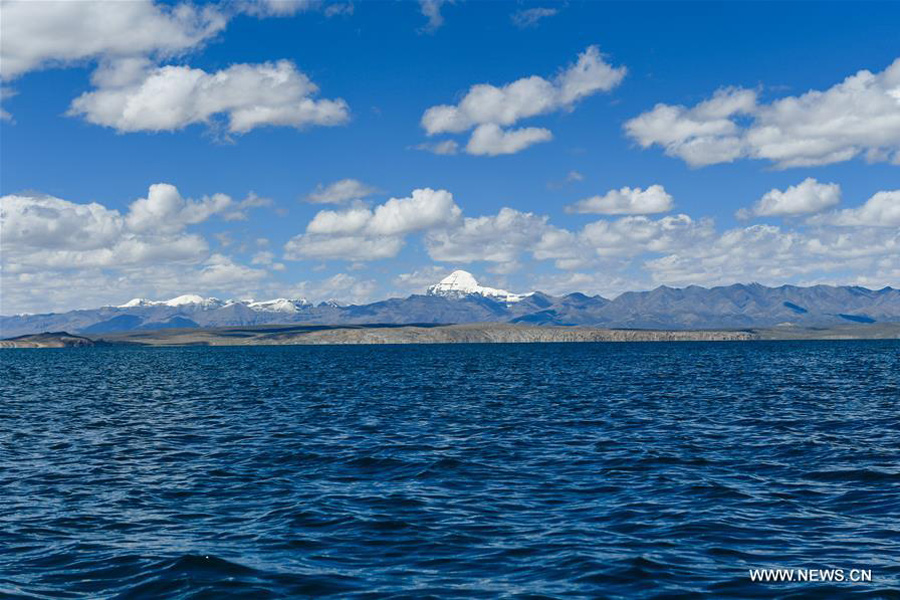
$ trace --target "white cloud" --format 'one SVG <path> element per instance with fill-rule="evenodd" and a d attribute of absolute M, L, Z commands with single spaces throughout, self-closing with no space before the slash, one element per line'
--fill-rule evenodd
<path fill-rule="evenodd" d="M 740 218 L 747 218 L 751 216 L 792 216 L 819 212 L 840 203 L 841 191 L 839 184 L 823 184 L 812 178 L 808 178 L 799 184 L 789 187 L 785 190 L 771 189 L 750 209 L 740 209 L 736 215 Z"/>
<path fill-rule="evenodd" d="M 293 16 L 300 12 L 323 8 L 326 16 L 352 13 L 352 4 L 324 3 L 317 0 L 245 0 L 208 4 L 155 2 L 151 0 L 104 1 L 98 0 L 46 0 L 40 1 L 10 0 L 3 2 L 3 43 L 0 52 L 0 74 L 4 80 L 11 80 L 27 72 L 44 68 L 77 64 L 88 61 L 115 62 L 124 59 L 169 59 L 194 50 L 224 30 L 231 19 L 240 14 L 247 14 L 261 18 Z"/>
<path fill-rule="evenodd" d="M 12 1 L 3 3 L 3 41 L 0 59 L 3 80 L 9 80 L 35 69 L 98 58 L 119 58 L 145 56 L 170 57 L 191 49 L 224 29 L 228 18 L 215 6 L 198 7 L 185 3 L 173 5 L 155 4 L 148 0 L 132 0 L 125 2 L 73 1 Z"/>
<path fill-rule="evenodd" d="M 377 282 L 371 279 L 361 279 L 345 273 L 339 273 L 324 280 L 316 281 L 304 281 L 297 284 L 287 293 L 291 297 L 302 297 L 314 302 L 318 302 L 332 300 L 345 303 L 356 304 L 362 304 L 375 300 L 374 294 L 378 288 Z"/>
<path fill-rule="evenodd" d="M 871 161 L 888 161 L 900 165 L 900 58 L 878 74 L 862 70 L 824 91 L 812 90 L 798 96 L 788 96 L 769 103 L 760 103 L 755 91 L 733 88 L 721 89 L 712 98 L 693 107 L 660 104 L 626 123 L 625 131 L 644 148 L 659 144 L 669 156 L 679 157 L 692 166 L 702 166 L 748 158 L 768 160 L 783 168 L 829 164 L 849 160 L 860 155 Z"/>
<path fill-rule="evenodd" d="M 255 208 L 271 207 L 275 205 L 272 199 L 259 196 L 251 190 L 246 198 L 236 203 L 232 203 L 233 209 L 226 211 L 222 216 L 225 220 L 232 221 L 241 221 L 247 219 L 246 211 Z"/>
<path fill-rule="evenodd" d="M 203 264 L 196 274 L 194 280 L 194 286 L 198 285 L 206 289 L 225 289 L 237 283 L 239 289 L 245 289 L 254 282 L 263 279 L 267 274 L 263 271 L 235 263 L 229 258 L 220 254 L 213 254 Z"/>
<path fill-rule="evenodd" d="M 551 81 L 538 76 L 525 77 L 501 87 L 488 84 L 474 85 L 457 105 L 440 105 L 431 107 L 422 115 L 421 124 L 428 136 L 444 133 L 460 133 L 476 128 L 467 147 L 468 152 L 489 155 L 518 151 L 538 141 L 546 141 L 551 136 L 547 129 L 530 128 L 504 132 L 501 128 L 511 127 L 523 119 L 562 110 L 572 110 L 578 101 L 591 95 L 612 89 L 620 83 L 626 74 L 625 67 L 613 67 L 604 60 L 596 46 L 591 46 L 580 54 L 576 63 L 561 72 Z M 502 152 L 490 151 L 498 148 L 506 150 Z"/>
<path fill-rule="evenodd" d="M 251 264 L 258 265 L 265 265 L 263 266 L 271 265 L 274 261 L 275 256 L 273 252 L 269 251 L 260 251 L 255 253 L 251 260 Z"/>
<path fill-rule="evenodd" d="M 292 16 L 297 14 L 317 7 L 318 2 L 311 0 L 238 0 L 237 6 L 240 11 L 253 16 L 261 18 L 270 17 L 283 17 Z"/>
<path fill-rule="evenodd" d="M 420 13 L 428 19 L 427 23 L 420 30 L 419 32 L 432 34 L 444 24 L 444 18 L 441 13 L 441 9 L 444 4 L 450 3 L 454 0 L 419 0 Z"/>
<path fill-rule="evenodd" d="M 0 104 L 1 104 L 13 96 L 17 95 L 17 91 L 7 86 L 0 86 Z M 10 113 L 1 107 L 0 108 L 0 120 L 14 123 L 15 121 Z"/>
<path fill-rule="evenodd" d="M 184 66 L 153 67 L 149 64 L 119 63 L 98 70 L 93 79 L 97 89 L 83 94 L 73 101 L 68 114 L 83 117 L 89 122 L 113 128 L 120 132 L 149 131 L 174 131 L 196 123 L 211 124 L 218 114 L 227 119 L 227 132 L 240 135 L 260 126 L 288 126 L 300 129 L 314 125 L 325 126 L 341 125 L 349 119 L 348 107 L 343 100 L 313 99 L 319 88 L 289 61 L 282 60 L 274 63 L 240 64 L 212 73 Z"/>
<path fill-rule="evenodd" d="M 548 228 L 534 248 L 533 255 L 538 260 L 555 260 L 557 268 L 565 270 L 582 269 L 600 262 L 620 261 L 651 253 L 658 254 L 709 242 L 715 235 L 713 222 L 708 219 L 695 220 L 683 213 L 654 220 L 644 216 L 631 216 L 613 220 L 601 220 L 585 225 L 578 233 L 556 228 Z"/>
<path fill-rule="evenodd" d="M 587 198 L 566 207 L 566 212 L 575 213 L 614 214 L 631 214 L 635 215 L 667 212 L 673 209 L 674 205 L 672 196 L 666 192 L 662 185 L 650 185 L 647 189 L 624 187 L 618 190 L 610 190 L 605 195 Z"/>
<path fill-rule="evenodd" d="M 317 186 L 315 191 L 306 196 L 306 200 L 313 203 L 323 203 L 340 204 L 355 200 L 359 200 L 378 192 L 377 188 L 368 185 L 358 180 L 349 178 L 337 181 L 325 186 L 321 183 Z"/>
<path fill-rule="evenodd" d="M 598 256 L 633 256 L 646 252 L 665 252 L 680 248 L 690 247 L 711 239 L 715 233 L 712 221 L 707 219 L 695 220 L 684 213 L 661 218 L 656 220 L 643 216 L 631 216 L 612 221 L 601 220 L 586 225 L 579 235 L 584 242 L 588 243 Z"/>
<path fill-rule="evenodd" d="M 147 197 L 133 201 L 125 214 L 95 202 L 83 204 L 49 196 L 31 195 L 8 195 L 0 198 L 0 256 L 2 263 L 3 312 L 68 309 L 106 304 L 115 290 L 136 296 L 151 289 L 161 292 L 182 293 L 200 288 L 205 291 L 244 288 L 262 279 L 266 272 L 237 264 L 222 254 L 210 254 L 208 242 L 201 236 L 187 231 L 188 227 L 233 208 L 234 203 L 221 193 L 196 201 L 183 199 L 172 185 L 158 184 L 150 187 Z"/>
<path fill-rule="evenodd" d="M 370 261 L 395 257 L 404 245 L 403 239 L 399 237 L 374 237 L 352 236 L 348 235 L 340 236 L 306 234 L 296 236 L 285 244 L 285 259 L 290 260 L 318 259 L 327 260 L 341 260 Z"/>
<path fill-rule="evenodd" d="M 425 142 L 414 147 L 417 149 L 433 153 L 439 155 L 454 155 L 458 153 L 459 145 L 455 140 L 444 140 L 436 143 Z"/>
<path fill-rule="evenodd" d="M 547 8 L 537 7 L 535 8 L 519 10 L 511 15 L 511 20 L 515 26 L 523 29 L 536 26 L 540 20 L 558 14 L 558 10 L 554 8 Z"/>
<path fill-rule="evenodd" d="M 445 262 L 464 263 L 479 261 L 502 263 L 514 262 L 523 253 L 535 245 L 547 227 L 548 217 L 504 207 L 496 215 L 470 218 L 465 218 L 459 226 L 432 231 L 425 237 L 429 256 L 434 260 Z"/>
<path fill-rule="evenodd" d="M 860 207 L 841 210 L 829 215 L 822 215 L 818 221 L 842 227 L 859 227 L 857 226 L 895 228 L 900 227 L 900 189 L 891 191 L 882 191 L 875 194 Z"/>
<path fill-rule="evenodd" d="M 563 188 L 566 186 L 581 182 L 585 180 L 585 176 L 580 172 L 576 170 L 570 170 L 564 179 L 560 180 L 552 180 L 547 183 L 547 188 L 551 190 L 558 190 Z"/>
<path fill-rule="evenodd" d="M 261 125 L 300 126 L 341 124 L 347 120 L 347 107 L 342 100 L 312 100 L 316 88 L 304 75 L 280 64 L 238 65 L 210 74 L 183 66 L 155 66 L 195 50 L 224 30 L 230 20 L 241 13 L 261 18 L 290 16 L 307 9 L 319 9 L 324 5 L 316 0 L 246 0 L 200 5 L 188 2 L 174 3 L 137 0 L 106 2 L 98 0 L 55 0 L 35 1 L 13 0 L 3 2 L 3 43 L 0 47 L 0 78 L 8 82 L 27 72 L 52 67 L 63 67 L 95 62 L 100 65 L 92 79 L 99 89 L 82 95 L 70 108 L 70 114 L 85 116 L 88 121 L 125 131 L 178 129 L 194 122 L 205 122 L 216 113 L 228 115 L 230 133 L 242 133 Z M 325 14 L 347 13 L 346 5 L 327 5 Z M 0 108 L 0 119 L 13 121 L 11 114 Z"/>
<path fill-rule="evenodd" d="M 666 154 L 679 157 L 693 166 L 700 166 L 717 162 L 730 162 L 743 154 L 743 143 L 739 135 L 739 127 L 732 117 L 748 115 L 756 110 L 756 95 L 754 91 L 732 88 L 716 91 L 714 97 L 689 109 L 682 106 L 658 104 L 651 110 L 625 123 L 626 132 L 644 148 L 657 144 L 665 148 Z"/>
<path fill-rule="evenodd" d="M 423 294 L 429 286 L 441 280 L 451 273 L 451 268 L 446 266 L 430 265 L 408 273 L 402 273 L 396 276 L 393 281 L 394 286 L 400 290 L 400 294 L 404 295 L 412 293 L 419 294 Z"/>
<path fill-rule="evenodd" d="M 296 260 L 307 258 L 356 260 L 363 261 L 394 257 L 403 246 L 405 235 L 452 223 L 460 218 L 461 212 L 448 191 L 426 188 L 414 190 L 409 198 L 392 198 L 373 209 L 359 206 L 339 211 L 326 210 L 318 212 L 307 226 L 306 233 L 294 237 L 285 246 L 286 258 Z"/>
<path fill-rule="evenodd" d="M 832 278 L 847 280 L 854 273 L 874 273 L 883 269 L 879 264 L 886 259 L 891 260 L 900 253 L 900 229 L 859 228 L 848 232 L 833 228 L 810 231 L 793 231 L 770 225 L 753 225 L 748 227 L 729 230 L 707 243 L 685 247 L 668 255 L 646 261 L 644 266 L 656 282 L 672 285 L 713 285 L 755 281 L 769 285 L 780 285 L 801 276 L 806 278 L 807 283 Z"/>
<path fill-rule="evenodd" d="M 650 287 L 647 280 L 629 275 L 604 270 L 588 272 L 571 271 L 562 273 L 538 274 L 532 280 L 531 289 L 539 290 L 552 295 L 565 295 L 576 291 L 589 295 L 597 294 L 609 299 L 613 298 L 622 292 L 639 290 Z"/>
<path fill-rule="evenodd" d="M 429 108 L 422 117 L 422 126 L 429 135 L 441 133 L 459 133 L 485 123 L 509 126 L 522 119 L 563 109 L 569 109 L 578 100 L 601 91 L 609 91 L 620 83 L 626 72 L 624 67 L 614 68 L 604 61 L 596 46 L 591 46 L 580 54 L 576 63 L 558 75 L 552 82 L 538 76 L 526 77 L 499 88 L 490 84 L 473 85 L 458 105 L 442 105 Z"/>
<path fill-rule="evenodd" d="M 326 17 L 330 18 L 338 16 L 349 16 L 353 15 L 355 11 L 355 5 L 351 2 L 342 3 L 338 2 L 332 2 L 327 4 L 324 10 L 324 13 Z"/>
<path fill-rule="evenodd" d="M 497 125 L 488 123 L 480 125 L 474 130 L 466 147 L 468 154 L 494 156 L 505 154 L 513 154 L 535 144 L 552 140 L 552 134 L 548 129 L 532 127 L 504 130 Z"/>
<path fill-rule="evenodd" d="M 199 223 L 207 219 L 214 214 L 221 213 L 232 205 L 232 199 L 224 194 L 215 194 L 197 201 L 185 201 L 174 185 L 161 183 L 150 186 L 147 197 L 138 199 L 131 204 L 126 223 L 130 230 L 136 232 L 152 231 L 163 232 L 174 232 L 182 230 L 188 225 Z"/>
<path fill-rule="evenodd" d="M 81 204 L 49 196 L 27 195 L 8 195 L 0 198 L 0 219 L 4 268 L 19 272 L 40 269 L 72 269 L 93 267 L 112 268 L 124 265 L 150 264 L 161 261 L 196 261 L 207 255 L 209 245 L 201 236 L 184 232 L 188 226 L 202 222 L 216 214 L 224 215 L 235 209 L 235 203 L 225 194 L 215 194 L 196 201 L 183 199 L 175 187 L 169 184 L 155 184 L 150 186 L 147 197 L 134 200 L 125 215 L 97 203 Z"/>
<path fill-rule="evenodd" d="M 109 268 L 124 265 L 149 264 L 159 261 L 195 261 L 206 255 L 209 246 L 202 237 L 164 226 L 157 230 L 133 230 L 128 223 L 128 218 L 97 203 L 79 204 L 48 196 L 23 196 L 11 195 L 0 198 L 0 212 L 4 271 L 17 272 L 98 267 Z"/>

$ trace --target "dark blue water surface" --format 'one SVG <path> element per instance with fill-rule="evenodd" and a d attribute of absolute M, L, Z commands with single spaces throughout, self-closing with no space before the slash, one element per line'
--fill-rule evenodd
<path fill-rule="evenodd" d="M 110 348 L 0 351 L 0 597 L 29 598 L 263 598 L 333 595 L 340 598 L 792 597 L 897 597 L 900 593 L 900 341 L 862 342 L 466 345 L 378 347 Z M 872 569 L 871 583 L 752 583 L 749 568 Z"/>

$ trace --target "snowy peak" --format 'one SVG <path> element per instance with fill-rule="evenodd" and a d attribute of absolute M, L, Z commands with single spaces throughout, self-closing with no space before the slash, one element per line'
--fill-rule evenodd
<path fill-rule="evenodd" d="M 518 302 L 532 294 L 515 294 L 506 290 L 481 286 L 472 274 L 463 270 L 456 270 L 436 284 L 429 287 L 426 295 L 460 298 L 471 295 L 478 295 L 509 303 Z"/>
<path fill-rule="evenodd" d="M 205 298 L 195 294 L 187 294 L 166 300 L 151 300 L 144 298 L 135 298 L 124 304 L 117 306 L 117 308 L 167 307 L 197 309 L 203 310 L 220 308 L 237 304 L 242 304 L 257 312 L 272 312 L 291 313 L 298 312 L 301 308 L 311 306 L 306 299 L 297 299 L 279 298 L 263 301 L 237 301 L 231 300 L 225 301 L 212 297 Z"/>
<path fill-rule="evenodd" d="M 136 307 L 153 306 L 159 303 L 145 298 L 135 298 L 123 304 L 115 307 L 118 308 L 132 308 Z"/>
<path fill-rule="evenodd" d="M 271 312 L 294 313 L 298 312 L 303 308 L 311 305 L 306 299 L 298 299 L 278 298 L 273 300 L 261 301 L 256 301 L 247 303 L 248 307 L 254 310 L 262 312 Z"/>
<path fill-rule="evenodd" d="M 219 307 L 226 304 L 218 299 L 213 297 L 207 298 L 193 294 L 186 294 L 168 300 L 156 301 L 143 298 L 135 298 L 124 304 L 115 308 L 128 308 L 158 306 L 165 306 L 174 307 L 198 305 L 205 308 Z"/>
<path fill-rule="evenodd" d="M 192 294 L 188 294 L 179 296 L 163 302 L 164 305 L 175 307 L 189 305 L 200 305 L 204 307 L 220 306 L 224 304 L 221 300 L 212 297 L 208 298 L 204 298 L 198 295 Z"/>

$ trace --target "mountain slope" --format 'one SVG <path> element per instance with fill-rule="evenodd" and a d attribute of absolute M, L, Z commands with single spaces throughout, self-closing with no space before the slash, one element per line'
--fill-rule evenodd
<path fill-rule="evenodd" d="M 389 299 L 362 305 L 342 305 L 332 302 L 315 305 L 305 300 L 280 298 L 267 301 L 236 301 L 185 295 L 163 301 L 136 299 L 122 305 L 54 314 L 0 316 L 0 336 L 7 337 L 51 331 L 98 333 L 178 327 L 220 327 L 302 323 L 328 325 L 373 324 L 440 324 L 488 322 L 539 325 L 577 325 L 617 328 L 652 329 L 698 329 L 794 326 L 830 326 L 864 323 L 900 322 L 900 290 L 888 287 L 878 290 L 852 286 L 783 286 L 772 288 L 756 284 L 739 284 L 709 288 L 694 286 L 679 289 L 662 286 L 650 291 L 624 293 L 612 300 L 576 293 L 556 297 L 539 292 L 521 294 L 480 285 L 470 273 L 456 271 L 421 295 Z"/>

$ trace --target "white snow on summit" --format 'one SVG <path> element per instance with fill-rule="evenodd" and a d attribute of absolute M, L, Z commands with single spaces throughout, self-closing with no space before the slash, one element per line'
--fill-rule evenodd
<path fill-rule="evenodd" d="M 429 287 L 426 293 L 429 295 L 459 298 L 469 295 L 479 295 L 509 303 L 518 302 L 533 294 L 515 294 L 506 290 L 481 286 L 472 274 L 463 270 L 456 270 L 438 283 Z"/>
<path fill-rule="evenodd" d="M 163 302 L 167 306 L 200 305 L 206 307 L 225 304 L 221 300 L 212 297 L 208 298 L 204 298 L 198 295 L 192 294 L 188 294 L 186 295 L 182 295 Z"/>
<path fill-rule="evenodd" d="M 306 299 L 295 299 L 279 298 L 271 300 L 261 301 L 243 300 L 239 301 L 231 300 L 225 301 L 212 297 L 207 298 L 194 294 L 186 294 L 167 300 L 151 300 L 144 298 L 136 298 L 115 308 L 132 308 L 162 306 L 173 307 L 184 307 L 206 309 L 214 309 L 237 304 L 242 304 L 255 311 L 264 312 L 298 312 L 300 308 L 311 305 Z"/>
<path fill-rule="evenodd" d="M 124 304 L 116 306 L 116 308 L 129 308 L 138 307 L 151 306 L 159 304 L 159 302 L 154 301 L 144 298 L 134 298 Z"/>
<path fill-rule="evenodd" d="M 143 298 L 135 298 L 122 305 L 117 306 L 117 308 L 127 308 L 157 306 L 167 306 L 174 307 L 190 305 L 199 305 L 205 308 L 219 307 L 226 304 L 220 300 L 212 297 L 208 298 L 193 294 L 189 294 L 162 301 L 156 301 Z"/>
<path fill-rule="evenodd" d="M 298 299 L 278 298 L 273 300 L 261 301 L 256 301 L 247 303 L 248 307 L 254 310 L 265 312 L 282 312 L 291 313 L 298 312 L 301 308 L 311 305 L 306 299 Z"/>

